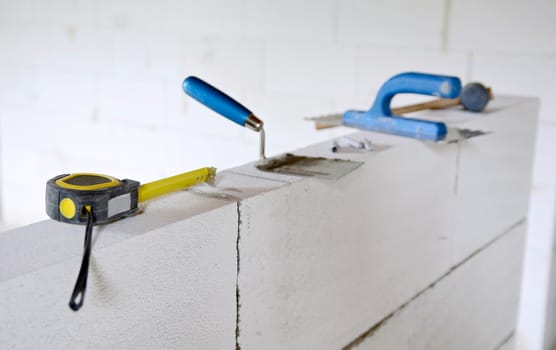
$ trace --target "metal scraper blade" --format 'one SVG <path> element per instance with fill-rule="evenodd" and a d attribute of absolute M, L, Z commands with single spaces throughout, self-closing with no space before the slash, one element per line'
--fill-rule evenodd
<path fill-rule="evenodd" d="M 256 166 L 260 170 L 270 172 L 286 174 L 299 176 L 316 177 L 331 180 L 337 180 L 362 165 L 362 162 L 339 159 L 333 159 L 321 157 L 312 157 L 296 155 L 287 153 L 276 157 L 268 158 Z"/>
<path fill-rule="evenodd" d="M 443 139 L 437 142 L 446 143 L 452 143 L 484 135 L 491 133 L 479 130 L 464 129 L 454 128 L 448 128 L 447 134 Z"/>

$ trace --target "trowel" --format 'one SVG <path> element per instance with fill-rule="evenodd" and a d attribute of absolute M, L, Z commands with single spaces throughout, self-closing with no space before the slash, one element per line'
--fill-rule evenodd
<path fill-rule="evenodd" d="M 266 158 L 265 153 L 265 134 L 263 126 L 263 121 L 254 115 L 251 111 L 229 96 L 215 87 L 196 77 L 190 76 L 185 79 L 182 86 L 185 93 L 204 105 L 221 115 L 242 126 L 246 127 L 260 133 L 260 138 L 259 161 L 256 165 L 257 169 L 263 171 L 301 176 L 317 177 L 332 180 L 336 180 L 347 174 L 363 164 L 364 163 L 340 159 L 333 159 L 322 157 L 311 157 L 291 154 L 289 153 L 270 158 Z"/>

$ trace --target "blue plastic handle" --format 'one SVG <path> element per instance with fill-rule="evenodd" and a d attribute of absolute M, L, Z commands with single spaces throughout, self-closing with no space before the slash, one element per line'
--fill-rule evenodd
<path fill-rule="evenodd" d="M 461 81 L 458 77 L 411 72 L 407 72 L 392 77 L 381 87 L 370 110 L 365 112 L 359 111 L 348 111 L 343 114 L 342 120 L 344 125 L 362 129 L 421 139 L 437 141 L 443 139 L 447 133 L 447 126 L 443 123 L 402 117 L 393 115 L 390 106 L 393 97 L 399 93 L 410 93 L 437 96 L 443 98 L 455 98 L 459 96 L 461 91 Z"/>
<path fill-rule="evenodd" d="M 444 123 L 431 121 L 391 116 L 376 117 L 367 115 L 368 112 L 348 111 L 343 114 L 343 125 L 353 127 L 360 129 L 396 135 L 418 139 L 437 141 L 444 139 L 447 134 L 447 127 Z"/>
<path fill-rule="evenodd" d="M 252 112 L 235 100 L 218 89 L 204 81 L 194 76 L 188 76 L 183 82 L 182 88 L 185 93 L 204 105 L 221 115 L 238 124 L 244 127 L 246 121 Z"/>

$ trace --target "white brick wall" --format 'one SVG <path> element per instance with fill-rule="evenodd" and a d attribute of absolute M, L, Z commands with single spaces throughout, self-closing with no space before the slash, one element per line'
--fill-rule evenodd
<path fill-rule="evenodd" d="M 242 0 L 231 0 L 227 1 L 219 0 L 209 0 L 201 2 L 194 0 L 167 0 L 167 27 L 171 36 L 179 36 L 191 38 L 217 38 L 234 39 L 241 35 L 242 23 L 249 19 L 242 16 Z"/>
<path fill-rule="evenodd" d="M 453 49 L 488 52 L 501 52 L 519 54 L 529 53 L 538 54 L 556 54 L 556 46 L 554 42 L 554 32 L 556 28 L 554 24 L 553 15 L 556 10 L 556 2 L 549 0 L 517 1 L 493 0 L 484 1 L 479 0 L 452 0 L 451 17 L 449 32 L 450 37 L 449 47 Z"/>
<path fill-rule="evenodd" d="M 317 133 L 301 120 L 301 116 L 370 107 L 375 91 L 387 77 L 404 70 L 419 70 L 458 75 L 465 80 L 481 80 L 498 92 L 541 97 L 541 120 L 534 179 L 536 191 L 541 192 L 532 208 L 546 208 L 556 186 L 556 172 L 550 146 L 556 135 L 556 106 L 553 97 L 556 93 L 556 29 L 553 18 L 556 5 L 552 0 L 518 1 L 489 0 L 351 1 L 256 1 L 252 0 L 168 1 L 76 1 L 0 0 L 0 197 L 3 225 L 18 225 L 45 218 L 42 199 L 45 180 L 62 172 L 92 170 L 144 181 L 205 165 L 227 167 L 256 158 L 258 137 L 205 109 L 181 93 L 181 82 L 186 75 L 197 74 L 234 95 L 266 121 L 270 155 L 346 132 L 342 129 Z M 550 225 L 538 224 L 529 237 L 530 257 L 551 253 L 552 237 Z M 548 276 L 549 259 L 525 270 Z M 528 338 L 528 333 L 523 336 L 532 349 L 540 347 L 540 337 Z M 396 99 L 397 104 L 417 100 L 409 96 Z"/>
<path fill-rule="evenodd" d="M 335 41 L 337 33 L 337 15 L 339 6 L 335 0 L 308 1 L 288 0 L 281 1 L 263 0 L 245 0 L 243 4 L 241 22 L 243 36 L 249 38 L 257 38 L 270 43 L 277 42 L 297 42 L 311 44 L 316 42 L 323 43 L 331 43 Z M 290 51 L 290 58 L 297 57 L 297 51 Z M 318 51 L 310 50 L 317 53 Z"/>
<path fill-rule="evenodd" d="M 421 1 L 401 0 L 390 1 L 386 0 L 373 1 L 357 0 L 339 1 L 338 26 L 338 39 L 340 43 L 372 45 L 382 47 L 407 47 L 419 49 L 437 49 L 441 48 L 445 0 L 425 0 Z"/>

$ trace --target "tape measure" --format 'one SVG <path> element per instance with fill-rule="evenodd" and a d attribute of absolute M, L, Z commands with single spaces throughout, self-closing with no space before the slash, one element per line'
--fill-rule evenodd
<path fill-rule="evenodd" d="M 111 176 L 92 173 L 79 173 L 59 175 L 47 181 L 46 188 L 46 212 L 49 217 L 55 220 L 68 223 L 86 225 L 85 236 L 84 253 L 80 271 L 69 304 L 70 308 L 75 311 L 79 310 L 83 304 L 87 280 L 92 241 L 92 229 L 94 225 L 109 223 L 139 213 L 138 203 L 192 186 L 202 182 L 212 182 L 216 172 L 216 168 L 207 167 L 140 185 L 138 181 L 127 179 L 120 180 Z"/>
<path fill-rule="evenodd" d="M 140 185 L 138 181 L 130 180 L 119 180 L 113 177 L 105 175 L 88 173 L 78 173 L 74 174 L 66 174 L 55 177 L 47 182 L 46 193 L 46 211 L 48 216 L 54 220 L 77 224 L 86 224 L 87 220 L 86 210 L 91 210 L 96 224 L 108 223 L 127 216 L 134 215 L 138 210 L 138 190 Z"/>
<path fill-rule="evenodd" d="M 206 167 L 142 185 L 137 181 L 128 179 L 120 180 L 111 176 L 92 173 L 80 173 L 59 175 L 49 180 L 46 186 L 46 214 L 54 220 L 76 224 L 87 224 L 86 212 L 88 209 L 92 212 L 94 224 L 102 224 L 112 222 L 122 218 L 134 215 L 138 212 L 138 203 L 156 197 L 203 182 L 209 181 L 214 177 L 215 169 Z"/>

